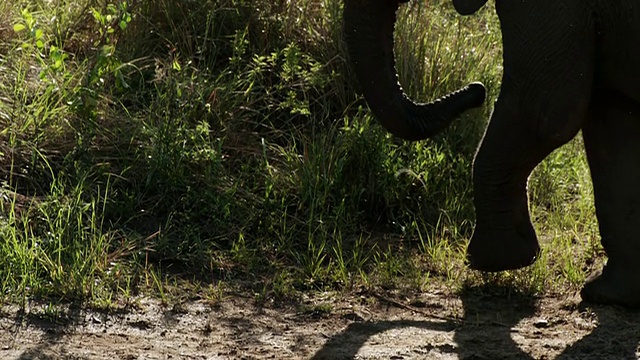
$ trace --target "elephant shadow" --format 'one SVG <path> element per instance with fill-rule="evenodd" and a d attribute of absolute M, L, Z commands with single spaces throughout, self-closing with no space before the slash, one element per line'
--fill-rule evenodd
<path fill-rule="evenodd" d="M 502 358 L 515 359 L 532 359 L 518 348 L 511 338 L 512 329 L 520 320 L 532 315 L 536 310 L 534 301 L 506 293 L 516 292 L 505 288 L 496 289 L 494 286 L 489 293 L 486 288 L 463 289 L 460 295 L 462 301 L 464 317 L 460 319 L 454 319 L 443 321 L 430 321 L 408 320 L 356 322 L 349 325 L 346 329 L 330 338 L 324 345 L 311 359 L 317 360 L 326 359 L 354 359 L 358 357 L 358 352 L 372 336 L 394 329 L 411 327 L 447 333 L 453 332 L 453 344 L 434 346 L 426 343 L 423 348 L 433 348 L 440 352 L 456 354 L 462 359 L 498 359 Z"/>
<path fill-rule="evenodd" d="M 459 293 L 463 305 L 464 317 L 462 325 L 455 331 L 454 340 L 457 345 L 457 352 L 460 359 L 534 359 L 524 351 L 514 342 L 514 337 L 518 336 L 518 331 L 516 327 L 520 321 L 532 317 L 537 310 L 535 297 L 524 295 L 509 286 L 482 285 L 473 287 L 465 286 Z"/>
<path fill-rule="evenodd" d="M 532 333 L 523 331 L 518 325 L 522 320 L 531 321 L 538 309 L 535 297 L 521 294 L 509 287 L 498 287 L 494 286 L 466 287 L 459 293 L 464 313 L 462 319 L 453 319 L 446 321 L 408 320 L 358 322 L 352 323 L 343 331 L 332 336 L 312 358 L 316 360 L 325 359 L 356 359 L 367 341 L 376 334 L 395 329 L 413 327 L 446 333 L 453 332 L 453 343 L 446 346 L 434 346 L 430 344 L 420 344 L 422 348 L 436 348 L 437 351 L 454 354 L 461 359 L 535 359 L 539 353 L 536 349 L 521 347 L 517 338 L 542 337 L 540 346 L 556 346 L 551 329 L 544 330 L 545 325 L 542 321 L 540 332 Z M 598 325 L 591 333 L 564 349 L 555 359 L 636 359 L 640 340 L 640 312 L 634 313 L 624 309 L 602 306 L 588 308 L 582 303 L 580 312 L 588 312 L 597 319 Z"/>
<path fill-rule="evenodd" d="M 372 336 L 394 329 L 413 327 L 413 328 L 424 329 L 446 332 L 454 330 L 456 326 L 456 322 L 450 321 L 443 322 L 431 321 L 405 320 L 391 320 L 387 321 L 359 322 L 349 324 L 346 329 L 330 338 L 325 344 L 311 359 L 316 360 L 339 360 L 356 359 L 359 351 Z"/>
<path fill-rule="evenodd" d="M 640 358 L 640 311 L 630 310 L 615 306 L 593 305 L 582 303 L 579 307 L 579 311 L 597 320 L 598 325 L 593 331 L 565 349 L 556 359 L 561 360 L 579 360 L 614 359 L 618 360 L 635 359 Z"/>

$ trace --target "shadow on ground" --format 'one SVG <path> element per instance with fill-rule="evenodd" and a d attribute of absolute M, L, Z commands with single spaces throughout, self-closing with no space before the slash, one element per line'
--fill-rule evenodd
<path fill-rule="evenodd" d="M 311 359 L 316 360 L 343 359 L 354 359 L 363 345 L 374 335 L 394 329 L 412 327 L 416 328 L 447 332 L 455 329 L 457 325 L 455 322 L 440 322 L 422 321 L 398 320 L 396 321 L 383 321 L 360 323 L 352 323 L 342 332 L 333 336 Z M 450 351 L 447 347 L 442 347 L 436 350 L 444 352 Z"/>
<path fill-rule="evenodd" d="M 14 338 L 20 336 L 21 330 L 25 328 L 31 328 L 42 334 L 38 342 L 38 345 L 23 352 L 14 359 L 19 360 L 55 360 L 60 359 L 60 354 L 50 349 L 64 339 L 65 331 L 60 329 L 67 329 L 72 328 L 82 318 L 80 309 L 76 307 L 70 307 L 62 311 L 57 310 L 48 314 L 46 311 L 40 312 L 27 312 L 23 309 L 16 312 L 13 316 L 13 324 L 8 328 L 2 330 L 13 334 Z M 68 354 L 64 359 L 70 359 L 79 360 L 90 359 L 87 357 L 77 356 Z M 3 344 L 8 348 L 10 344 Z"/>
<path fill-rule="evenodd" d="M 335 311 L 314 313 L 298 308 L 256 307 L 249 297 L 234 297 L 215 307 L 205 301 L 193 301 L 169 306 L 153 299 L 140 299 L 132 308 L 114 313 L 103 313 L 87 309 L 30 304 L 26 310 L 8 309 L 0 314 L 0 359 L 28 360 L 71 359 L 109 360 L 118 359 L 192 359 L 202 358 L 225 359 L 397 359 L 464 360 L 495 359 L 636 359 L 640 354 L 638 347 L 640 340 L 640 313 L 614 307 L 581 305 L 574 299 L 537 298 L 520 294 L 510 288 L 489 286 L 464 288 L 457 296 L 441 293 L 428 293 L 408 305 L 373 294 L 381 303 L 370 303 L 370 296 L 359 296 L 344 302 L 327 303 L 325 298 L 309 299 L 304 309 L 331 304 Z M 371 319 L 367 322 L 360 313 Z"/>
<path fill-rule="evenodd" d="M 463 318 L 446 321 L 375 321 L 350 324 L 345 330 L 331 337 L 314 356 L 313 360 L 328 359 L 353 359 L 363 357 L 358 353 L 372 337 L 383 332 L 404 327 L 424 328 L 445 333 L 450 331 L 454 332 L 452 343 L 448 346 L 427 344 L 431 339 L 424 339 L 423 349 L 433 349 L 437 351 L 427 354 L 428 358 L 486 359 L 638 359 L 640 337 L 640 313 L 619 308 L 602 306 L 588 307 L 585 303 L 574 309 L 560 310 L 551 324 L 537 315 L 541 310 L 533 297 L 522 295 L 509 288 L 498 288 L 494 287 L 465 288 L 460 294 L 464 313 Z M 565 334 L 578 325 L 570 324 L 571 319 L 580 319 L 584 317 L 591 318 L 598 325 L 581 338 L 585 331 Z M 420 354 L 396 355 L 396 359 L 419 358 Z"/>
<path fill-rule="evenodd" d="M 513 330 L 522 320 L 534 316 L 536 312 L 536 305 L 534 297 L 522 295 L 512 288 L 504 287 L 465 287 L 460 294 L 463 306 L 464 315 L 462 324 L 455 332 L 454 340 L 457 345 L 457 352 L 460 359 L 534 359 L 524 351 L 515 343 L 513 338 L 515 334 Z"/>
<path fill-rule="evenodd" d="M 640 311 L 632 311 L 616 307 L 598 306 L 588 307 L 588 304 L 580 304 L 580 310 L 589 313 L 598 319 L 598 325 L 593 331 L 565 349 L 561 355 L 555 359 L 574 360 L 618 359 L 622 360 L 633 359 L 638 359 L 640 354 Z"/>

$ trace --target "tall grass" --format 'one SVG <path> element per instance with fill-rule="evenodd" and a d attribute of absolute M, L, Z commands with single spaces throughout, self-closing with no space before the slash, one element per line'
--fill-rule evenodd
<path fill-rule="evenodd" d="M 341 38 L 341 3 L 337 0 L 307 1 L 190 0 L 180 1 L 57 0 L 46 2 L 13 1 L 0 4 L 0 166 L 2 213 L 0 217 L 0 286 L 5 298 L 51 297 L 105 304 L 146 291 L 165 296 L 165 287 L 178 280 L 197 285 L 193 289 L 217 289 L 243 284 L 254 290 L 258 300 L 291 298 L 300 290 L 382 285 L 427 290 L 435 281 L 455 289 L 465 282 L 508 281 L 535 292 L 556 291 L 579 284 L 584 276 L 584 263 L 599 259 L 588 173 L 579 138 L 554 154 L 537 169 L 531 180 L 532 210 L 545 247 L 544 258 L 533 268 L 487 278 L 464 270 L 463 249 L 474 225 L 470 172 L 472 159 L 499 88 L 501 47 L 498 24 L 491 7 L 468 19 L 457 16 L 447 0 L 403 6 L 396 32 L 398 68 L 404 86 L 415 99 L 428 100 L 479 79 L 491 90 L 487 107 L 466 114 L 441 136 L 415 144 L 387 136 L 372 118 L 349 71 Z"/>

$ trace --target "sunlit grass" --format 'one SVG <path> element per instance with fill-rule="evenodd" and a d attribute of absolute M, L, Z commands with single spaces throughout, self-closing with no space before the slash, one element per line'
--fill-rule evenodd
<path fill-rule="evenodd" d="M 402 7 L 396 33 L 397 66 L 403 86 L 412 97 L 424 102 L 479 79 L 489 88 L 487 106 L 467 113 L 439 137 L 414 144 L 387 135 L 370 115 L 348 68 L 341 39 L 341 3 L 335 0 L 287 2 L 230 0 L 144 1 L 133 4 L 116 1 L 60 0 L 48 2 L 4 2 L 0 8 L 0 171 L 2 210 L 0 217 L 0 290 L 6 299 L 48 298 L 89 302 L 100 307 L 110 307 L 146 292 L 167 301 L 184 290 L 215 303 L 223 301 L 225 291 L 239 288 L 253 292 L 256 302 L 295 300 L 301 291 L 328 290 L 349 291 L 358 287 L 428 291 L 435 286 L 455 291 L 464 284 L 507 283 L 532 294 L 563 294 L 580 286 L 589 267 L 601 260 L 589 176 L 580 138 L 551 155 L 533 174 L 529 185 L 533 219 L 543 244 L 542 258 L 530 269 L 487 276 L 464 268 L 464 249 L 474 225 L 470 166 L 499 88 L 501 72 L 500 32 L 491 6 L 472 17 L 458 17 L 447 0 Z"/>

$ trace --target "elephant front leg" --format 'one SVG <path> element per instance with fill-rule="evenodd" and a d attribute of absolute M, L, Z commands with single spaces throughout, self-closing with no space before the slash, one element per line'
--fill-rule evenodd
<path fill-rule="evenodd" d="M 529 215 L 527 195 L 527 180 L 533 168 L 552 151 L 573 138 L 581 128 L 587 113 L 593 80 L 595 32 L 590 7 L 580 0 L 554 1 L 520 1 L 496 0 L 496 8 L 502 27 L 504 75 L 500 94 L 486 132 L 474 162 L 474 201 L 476 213 L 476 227 L 467 249 L 467 260 L 471 268 L 486 271 L 499 271 L 521 268 L 531 264 L 539 254 L 539 246 Z"/>
<path fill-rule="evenodd" d="M 586 114 L 589 92 L 581 94 L 573 92 L 573 96 L 567 98 L 555 97 L 553 102 L 535 103 L 536 96 L 525 96 L 510 86 L 508 79 L 503 85 L 502 92 L 497 102 L 489 125 L 475 159 L 473 175 L 474 187 L 474 202 L 476 213 L 476 228 L 467 249 L 467 260 L 471 268 L 484 271 L 498 271 L 522 268 L 534 262 L 540 250 L 534 229 L 530 219 L 527 195 L 527 180 L 534 167 L 555 149 L 572 139 L 580 129 Z"/>
<path fill-rule="evenodd" d="M 608 261 L 601 273 L 597 273 L 588 280 L 581 293 L 583 300 L 600 303 L 613 303 L 636 308 L 640 307 L 640 105 L 628 99 L 622 99 L 617 95 L 601 96 L 594 107 L 594 117 L 585 124 L 583 134 L 593 181 L 596 209 L 603 246 L 608 256 Z"/>
<path fill-rule="evenodd" d="M 520 268 L 531 264 L 535 259 L 539 251 L 539 247 L 535 232 L 530 221 L 526 189 L 527 173 L 535 164 L 527 164 L 523 157 L 522 142 L 521 138 L 525 137 L 521 130 L 514 126 L 511 130 L 506 122 L 510 112 L 498 102 L 491 121 L 474 161 L 473 181 L 474 187 L 474 202 L 476 213 L 476 226 L 467 250 L 467 260 L 471 268 L 484 271 L 497 271 Z"/>

